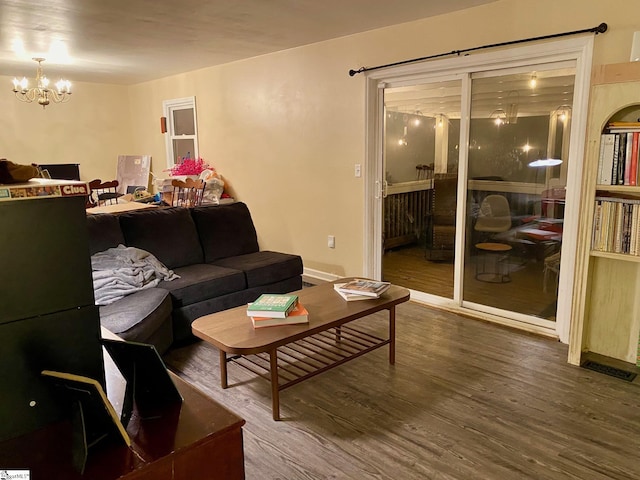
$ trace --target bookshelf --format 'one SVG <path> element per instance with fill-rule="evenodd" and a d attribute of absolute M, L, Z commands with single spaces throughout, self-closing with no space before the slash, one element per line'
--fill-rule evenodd
<path fill-rule="evenodd" d="M 593 71 L 584 177 L 582 183 L 581 220 L 578 245 L 578 258 L 574 287 L 574 301 L 572 307 L 572 325 L 569 348 L 569 362 L 578 366 L 591 354 L 615 363 L 623 362 L 632 370 L 636 364 L 640 331 L 640 255 L 616 252 L 611 245 L 603 246 L 597 243 L 599 228 L 611 230 L 611 222 L 606 227 L 599 218 L 596 203 L 597 199 L 607 198 L 607 203 L 627 205 L 640 201 L 640 186 L 613 184 L 609 185 L 602 181 L 601 156 L 601 142 L 610 122 L 636 122 L 640 117 L 640 62 L 598 66 Z M 615 236 L 615 231 L 607 231 Z"/>

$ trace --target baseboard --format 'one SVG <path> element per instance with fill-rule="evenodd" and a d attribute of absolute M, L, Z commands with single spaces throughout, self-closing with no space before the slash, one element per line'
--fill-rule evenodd
<path fill-rule="evenodd" d="M 303 281 L 307 283 L 313 284 L 317 284 L 334 281 L 342 277 L 337 275 L 331 274 L 317 270 L 307 268 L 303 268 Z"/>

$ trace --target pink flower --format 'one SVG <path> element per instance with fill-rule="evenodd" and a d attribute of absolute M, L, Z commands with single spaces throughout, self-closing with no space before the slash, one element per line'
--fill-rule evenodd
<path fill-rule="evenodd" d="M 201 157 L 196 160 L 191 158 L 183 158 L 181 163 L 177 164 L 173 167 L 164 171 L 170 172 L 170 175 L 174 176 L 181 175 L 200 175 L 204 170 L 209 169 L 215 172 L 215 168 L 206 163 Z"/>

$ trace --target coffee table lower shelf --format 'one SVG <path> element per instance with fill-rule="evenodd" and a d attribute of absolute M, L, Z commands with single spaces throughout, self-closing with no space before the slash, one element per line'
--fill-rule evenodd
<path fill-rule="evenodd" d="M 389 363 L 395 363 L 395 355 L 393 337 L 385 339 L 376 336 L 352 325 L 341 325 L 276 348 L 270 351 L 249 355 L 228 355 L 220 350 L 220 358 L 222 370 L 221 380 L 223 389 L 227 387 L 226 363 L 232 362 L 271 382 L 273 415 L 274 420 L 279 420 L 279 392 L 307 379 L 388 344 L 390 345 Z"/>

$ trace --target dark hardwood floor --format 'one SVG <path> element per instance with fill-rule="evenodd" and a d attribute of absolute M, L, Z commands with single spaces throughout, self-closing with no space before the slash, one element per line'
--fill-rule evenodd
<path fill-rule="evenodd" d="M 389 366 L 385 347 L 281 392 L 281 422 L 271 420 L 270 383 L 233 364 L 229 366 L 230 389 L 222 390 L 219 385 L 218 351 L 203 341 L 172 350 L 164 357 L 169 368 L 245 419 L 244 436 L 246 474 L 248 480 L 373 479 L 383 480 L 442 479 L 640 479 L 640 390 L 637 378 L 633 383 L 567 364 L 567 347 L 557 341 L 458 316 L 411 302 L 398 307 L 396 365 Z M 383 313 L 359 321 L 378 335 L 386 331 Z"/>

